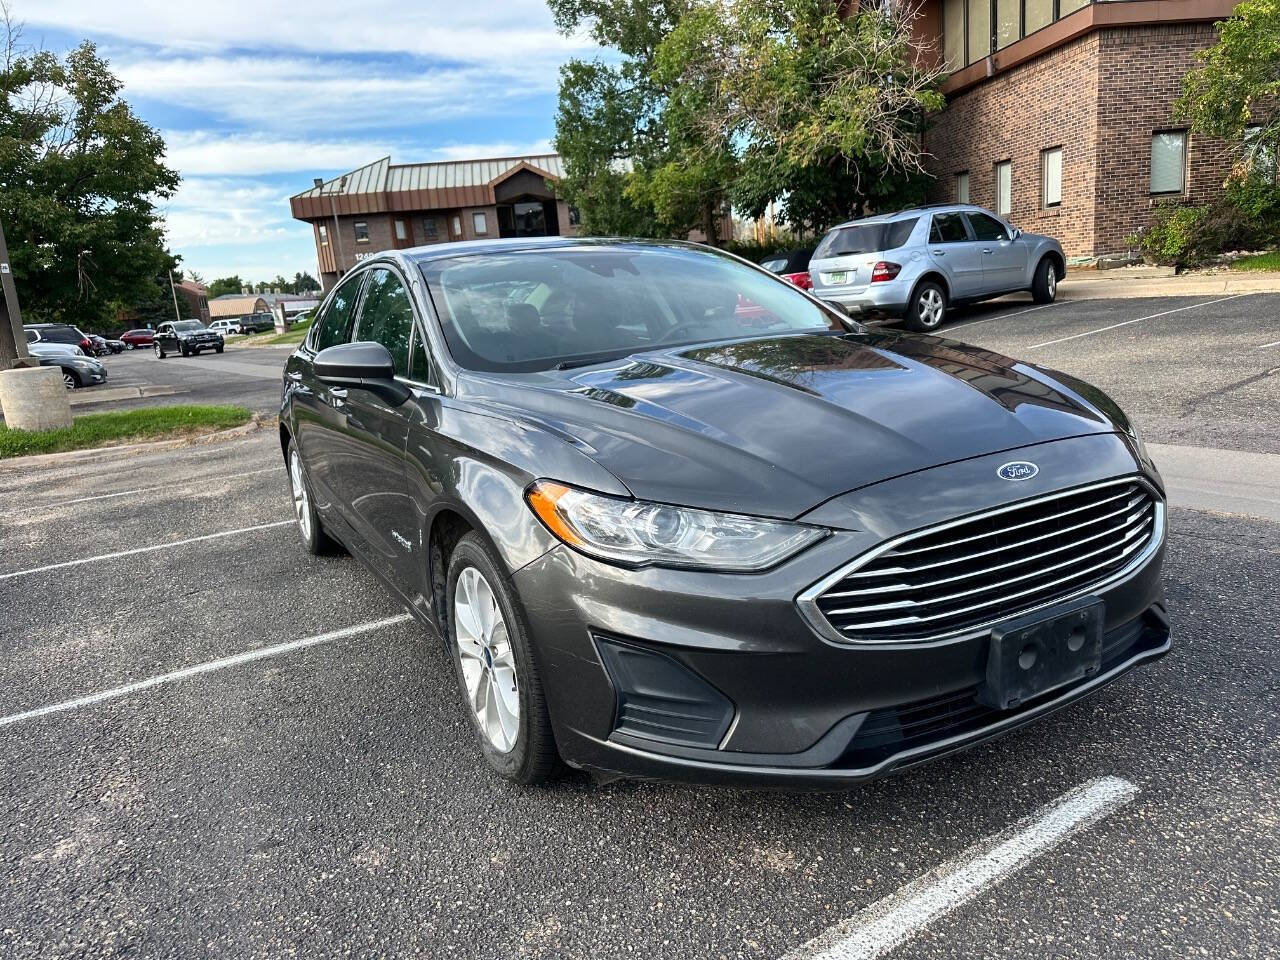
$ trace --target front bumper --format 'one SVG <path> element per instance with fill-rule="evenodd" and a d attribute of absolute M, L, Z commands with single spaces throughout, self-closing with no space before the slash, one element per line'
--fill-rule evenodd
<path fill-rule="evenodd" d="M 659 569 L 621 570 L 560 546 L 517 572 L 513 579 L 528 614 L 557 741 L 566 762 L 610 776 L 638 776 L 722 783 L 833 787 L 884 774 L 998 735 L 1086 695 L 1135 665 L 1168 652 L 1169 633 L 1160 578 L 1163 542 L 1144 564 L 1097 593 L 1106 604 L 1103 668 L 1099 675 L 1003 712 L 980 706 L 973 697 L 985 671 L 990 633 L 928 643 L 862 644 L 834 643 L 815 632 L 795 603 L 799 593 L 871 546 L 909 530 L 1059 489 L 1140 473 L 1160 489 L 1155 471 L 1137 463 L 1129 447 L 1114 434 L 1060 440 L 1034 448 L 1043 478 L 1012 485 L 994 474 L 1008 452 L 953 464 L 868 487 L 832 500 L 804 518 L 831 527 L 834 535 L 773 570 L 749 576 Z M 639 670 L 619 683 L 618 649 L 647 654 L 656 671 Z M 648 699 L 663 675 L 691 678 Z"/>

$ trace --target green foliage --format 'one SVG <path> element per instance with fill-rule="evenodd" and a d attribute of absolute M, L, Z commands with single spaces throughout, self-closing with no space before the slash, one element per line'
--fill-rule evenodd
<path fill-rule="evenodd" d="M 1153 225 L 1128 238 L 1129 243 L 1137 248 L 1151 261 L 1181 269 L 1202 266 L 1226 250 L 1251 249 L 1268 243 L 1269 227 L 1239 208 L 1224 196 L 1205 206 L 1164 205 L 1156 208 Z"/>
<path fill-rule="evenodd" d="M 1229 19 L 1215 23 L 1219 41 L 1198 55 L 1200 65 L 1185 76 L 1182 95 L 1175 105 L 1175 113 L 1191 122 L 1193 131 L 1239 144 L 1242 166 L 1246 172 L 1256 165 L 1273 165 L 1280 152 L 1280 0 L 1242 0 Z M 1256 126 L 1257 132 L 1246 138 L 1246 129 Z"/>
<path fill-rule="evenodd" d="M 77 416 L 70 428 L 42 432 L 9 429 L 0 425 L 0 459 L 119 444 L 132 441 L 193 434 L 238 426 L 248 421 L 252 415 L 248 409 L 238 406 L 206 405 L 173 405 Z"/>
<path fill-rule="evenodd" d="M 565 32 L 583 31 L 619 55 L 606 60 L 572 61 L 562 69 L 555 146 L 565 160 L 566 175 L 556 189 L 580 212 L 584 233 L 681 236 L 696 227 L 709 232 L 727 200 L 752 217 L 775 204 L 779 220 L 816 231 L 867 209 L 919 201 L 924 195 L 918 136 L 928 115 L 942 107 L 937 75 L 917 68 L 908 12 L 857 7 L 828 0 L 548 0 L 558 25 Z"/>
<path fill-rule="evenodd" d="M 207 295 L 209 300 L 228 294 L 238 294 L 248 286 L 241 279 L 238 274 L 232 276 L 215 279 L 208 287 Z"/>
<path fill-rule="evenodd" d="M 289 292 L 296 294 L 304 294 L 314 292 L 319 292 L 322 288 L 320 283 L 307 272 L 296 272 Z"/>
<path fill-rule="evenodd" d="M 130 325 L 156 326 L 160 323 L 174 319 L 174 294 L 170 287 L 168 277 L 162 275 L 154 278 L 145 297 L 136 301 L 132 309 L 124 312 L 131 317 Z M 194 317 L 189 301 L 179 294 L 176 298 L 179 317 L 189 319 Z"/>
<path fill-rule="evenodd" d="M 5 224 L 12 266 L 25 316 L 32 321 L 67 321 L 93 326 L 108 324 L 119 305 L 130 306 L 154 295 L 155 277 L 176 266 L 176 261 L 165 249 L 155 201 L 173 196 L 179 175 L 163 164 L 164 144 L 158 132 L 140 120 L 119 96 L 121 85 L 91 43 L 84 43 L 61 59 L 48 51 L 19 51 L 15 32 L 10 29 L 5 62 L 0 65 L 0 216 Z"/>

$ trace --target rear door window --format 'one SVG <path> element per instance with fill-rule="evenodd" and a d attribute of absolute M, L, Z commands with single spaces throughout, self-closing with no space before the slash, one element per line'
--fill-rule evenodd
<path fill-rule="evenodd" d="M 379 268 L 371 271 L 361 306 L 356 339 L 362 341 L 375 341 L 387 348 L 394 361 L 396 375 L 408 375 L 410 342 L 413 325 L 413 311 L 407 290 L 398 276 L 391 269 Z"/>
<path fill-rule="evenodd" d="M 313 348 L 318 351 L 347 341 L 350 334 L 355 304 L 365 277 L 363 272 L 348 278 L 339 285 L 318 324 Z"/>
<path fill-rule="evenodd" d="M 933 216 L 930 233 L 930 242 L 939 243 L 966 242 L 969 238 L 964 223 L 963 217 L 958 213 L 947 213 Z"/>

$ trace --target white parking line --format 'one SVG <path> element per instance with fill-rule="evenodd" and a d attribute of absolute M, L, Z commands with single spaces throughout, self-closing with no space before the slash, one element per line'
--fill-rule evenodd
<path fill-rule="evenodd" d="M 1198 303 L 1157 313 L 1151 315 L 1117 323 L 1066 337 L 1034 344 L 1025 349 L 1033 349 L 1061 343 L 1122 327 L 1128 325 L 1185 311 L 1237 299 L 1249 294 L 1238 294 L 1211 301 Z"/>
<path fill-rule="evenodd" d="M 96 495 L 25 506 L 6 513 L 0 513 L 0 516 L 10 515 L 37 510 L 71 505 L 169 489 L 181 489 L 213 481 L 232 479 L 272 472 L 279 473 L 282 478 L 286 476 L 284 466 L 279 466 L 192 479 L 183 482 L 146 487 L 106 494 Z"/>
<path fill-rule="evenodd" d="M 128 556 L 157 551 L 174 547 L 288 525 L 296 521 L 289 519 L 209 534 L 177 541 L 71 560 L 18 571 L 0 574 L 0 581 L 6 580 L 26 575 Z"/>
<path fill-rule="evenodd" d="M 0 718 L 0 727 L 51 714 L 81 708 L 201 674 L 217 671 L 261 659 L 317 645 L 404 622 L 410 619 L 408 612 L 398 615 L 272 646 L 247 651 L 224 658 L 195 665 L 82 697 Z"/>
<path fill-rule="evenodd" d="M 1280 346 L 1280 340 L 1279 340 L 1264 344 L 1255 349 L 1264 349 L 1277 346 Z"/>
<path fill-rule="evenodd" d="M 1139 793 L 1136 785 L 1117 777 L 1105 777 L 1084 783 L 1012 827 L 969 848 L 958 857 L 938 867 L 787 955 L 788 960 L 869 960 L 880 957 L 917 935 L 929 924 L 1016 872 L 1035 858 L 1051 850 L 1068 837 L 1094 823 L 1131 801 Z"/>
<path fill-rule="evenodd" d="M 1041 305 L 1009 313 L 1004 313 L 982 319 L 967 322 L 945 328 L 946 335 L 966 327 L 985 323 L 997 320 L 1014 317 L 1059 305 L 1066 301 L 1054 301 L 1056 302 Z"/>

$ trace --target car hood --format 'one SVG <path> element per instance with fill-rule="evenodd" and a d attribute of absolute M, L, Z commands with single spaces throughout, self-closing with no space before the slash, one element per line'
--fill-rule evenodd
<path fill-rule="evenodd" d="M 637 498 L 772 517 L 794 518 L 827 499 L 859 487 L 938 465 L 1058 439 L 1116 429 L 1097 406 L 1047 373 L 992 352 L 938 338 L 901 333 L 865 333 L 842 335 L 791 335 L 648 352 L 585 369 L 529 374 L 467 374 L 458 382 L 460 396 L 555 432 L 612 472 Z"/>

